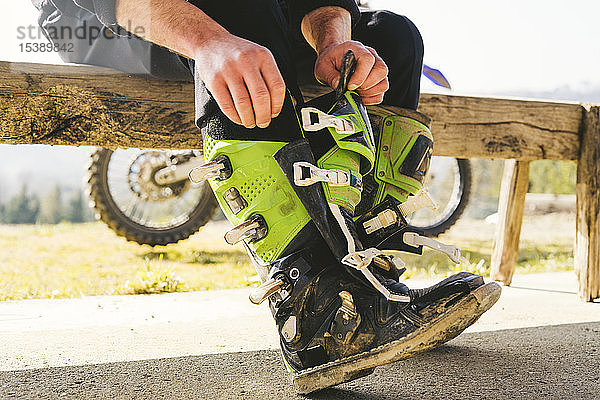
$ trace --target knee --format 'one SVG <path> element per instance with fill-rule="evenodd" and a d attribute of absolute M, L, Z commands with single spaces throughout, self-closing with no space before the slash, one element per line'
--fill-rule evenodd
<path fill-rule="evenodd" d="M 386 10 L 375 11 L 366 23 L 367 30 L 371 32 L 371 36 L 375 42 L 373 48 L 381 47 L 388 48 L 392 46 L 394 52 L 405 57 L 409 57 L 415 60 L 422 60 L 424 49 L 423 41 L 419 31 L 412 21 L 406 17 L 394 13 Z"/>

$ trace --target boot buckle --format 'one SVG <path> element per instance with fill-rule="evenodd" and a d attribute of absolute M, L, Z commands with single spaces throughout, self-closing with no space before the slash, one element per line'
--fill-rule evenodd
<path fill-rule="evenodd" d="M 409 296 L 393 293 L 380 282 L 367 267 L 377 257 L 383 255 L 383 252 L 375 248 L 370 248 L 365 250 L 348 254 L 341 260 L 344 264 L 359 270 L 374 287 L 378 291 L 387 299 L 391 301 L 409 303 L 411 300 Z M 405 265 L 399 258 L 395 257 L 392 261 L 396 266 L 397 268 L 401 268 Z"/>
<path fill-rule="evenodd" d="M 201 183 L 211 178 L 216 178 L 219 180 L 223 180 L 229 178 L 232 172 L 230 162 L 226 156 L 220 156 L 215 160 L 191 169 L 188 175 L 189 179 L 192 183 Z"/>
<path fill-rule="evenodd" d="M 343 291 L 339 293 L 342 303 L 340 310 L 343 314 L 345 320 L 355 319 L 358 315 L 354 302 L 352 295 L 347 291 Z"/>
<path fill-rule="evenodd" d="M 325 336 L 333 337 L 336 341 L 348 344 L 361 322 L 361 317 L 357 310 L 350 292 L 346 291 L 343 291 L 338 294 L 342 300 L 342 303 L 336 314 L 329 330 Z"/>
<path fill-rule="evenodd" d="M 350 174 L 342 170 L 336 169 L 321 169 L 308 162 L 296 162 L 293 164 L 294 182 L 297 186 L 309 186 L 318 182 L 325 182 L 332 186 L 350 186 Z"/>
<path fill-rule="evenodd" d="M 370 265 L 374 258 L 384 253 L 375 248 L 370 248 L 365 250 L 364 250 L 347 254 L 342 260 L 342 263 L 349 266 L 359 270 L 365 269 L 369 265 Z"/>
<path fill-rule="evenodd" d="M 269 297 L 275 293 L 281 290 L 285 283 L 282 279 L 274 279 L 272 278 L 262 283 L 259 287 L 258 287 L 251 291 L 249 298 L 250 302 L 256 305 L 260 304 Z"/>
<path fill-rule="evenodd" d="M 306 107 L 301 109 L 301 114 L 302 124 L 305 131 L 318 131 L 324 128 L 329 127 L 334 128 L 338 134 L 346 135 L 355 133 L 354 123 L 344 118 L 331 115 L 323 112 L 313 107 Z"/>
<path fill-rule="evenodd" d="M 432 197 L 427 189 L 422 188 L 413 196 L 411 196 L 402 204 L 398 207 L 403 216 L 409 215 L 419 210 L 424 208 L 428 208 L 434 211 L 438 210 L 438 205 Z"/>
<path fill-rule="evenodd" d="M 378 214 L 374 217 L 364 222 L 363 226 L 367 234 L 370 234 L 380 229 L 386 228 L 397 223 L 398 219 L 398 216 L 394 210 L 390 209 L 386 209 Z"/>
<path fill-rule="evenodd" d="M 259 240 L 265 237 L 267 233 L 267 227 L 263 217 L 259 215 L 255 214 L 246 221 L 238 225 L 226 233 L 224 237 L 225 241 L 229 244 L 232 245 L 236 244 L 245 239 L 247 239 L 251 242 Z"/>
<path fill-rule="evenodd" d="M 452 245 L 447 245 L 440 242 L 431 238 L 419 235 L 414 232 L 405 232 L 403 235 L 403 240 L 405 244 L 415 247 L 421 246 L 425 246 L 437 251 L 441 252 L 445 254 L 454 262 L 458 264 L 461 262 L 461 251 L 459 247 Z"/>

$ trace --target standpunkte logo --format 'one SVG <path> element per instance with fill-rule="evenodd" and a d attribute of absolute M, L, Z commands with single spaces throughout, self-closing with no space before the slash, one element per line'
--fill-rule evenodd
<path fill-rule="evenodd" d="M 126 27 L 118 27 L 116 32 L 103 26 L 89 25 L 85 20 L 81 25 L 75 26 L 50 26 L 43 28 L 37 25 L 17 26 L 17 40 L 30 40 L 34 41 L 47 38 L 55 42 L 72 42 L 76 40 L 86 40 L 90 46 L 94 41 L 102 36 L 104 39 L 109 40 L 116 38 L 130 38 L 134 36 L 143 38 L 145 34 L 145 30 L 143 26 L 134 26 L 129 22 Z"/>

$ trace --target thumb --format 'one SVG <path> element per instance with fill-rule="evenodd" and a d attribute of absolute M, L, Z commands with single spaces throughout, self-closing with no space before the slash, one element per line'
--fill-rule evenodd
<path fill-rule="evenodd" d="M 319 82 L 324 83 L 332 88 L 336 88 L 339 82 L 340 78 L 340 72 L 337 70 L 334 62 L 329 62 L 325 60 L 317 60 L 315 67 L 314 73 L 315 77 Z"/>
<path fill-rule="evenodd" d="M 334 89 L 338 86 L 340 79 L 339 71 L 332 67 L 325 72 L 323 71 L 315 75 L 318 81 L 327 85 Z"/>

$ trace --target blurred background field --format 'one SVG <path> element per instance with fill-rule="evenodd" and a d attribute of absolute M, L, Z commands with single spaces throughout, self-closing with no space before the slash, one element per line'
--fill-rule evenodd
<path fill-rule="evenodd" d="M 0 146 L 0 155 L 4 153 L 6 179 L 0 188 L 0 300 L 38 298 L 52 298 L 100 295 L 153 293 L 233 288 L 256 285 L 257 279 L 254 269 L 241 246 L 227 246 L 222 237 L 229 225 L 220 214 L 191 238 L 172 245 L 152 247 L 129 242 L 118 236 L 101 222 L 96 222 L 84 190 L 84 180 L 89 149 L 77 149 L 43 146 Z M 575 164 L 570 162 L 536 161 L 531 164 L 529 193 L 540 193 L 543 201 L 528 199 L 519 255 L 517 273 L 565 270 L 573 268 Z M 462 269 L 488 275 L 503 162 L 472 159 L 473 181 L 469 205 L 463 217 L 440 240 L 460 246 L 463 251 L 463 262 L 455 266 L 446 256 L 427 250 L 423 256 L 404 254 L 400 257 L 408 264 L 403 278 L 424 278 L 444 276 Z M 47 168 L 34 168 L 44 164 Z"/>
<path fill-rule="evenodd" d="M 0 300 L 18 299 L 76 297 L 95 295 L 130 294 L 234 288 L 256 285 L 257 277 L 241 246 L 227 246 L 221 238 L 229 226 L 227 221 L 219 220 L 211 222 L 190 238 L 177 244 L 152 248 L 125 241 L 99 222 L 77 224 L 63 223 L 52 225 L 0 225 Z M 460 265 L 455 265 L 445 256 L 426 250 L 423 256 L 403 255 L 402 259 L 407 263 L 406 278 L 424 278 L 445 276 L 459 270 L 467 270 L 485 274 L 489 273 L 490 257 L 495 226 L 493 218 L 479 219 L 465 217 L 439 239 L 461 246 L 464 258 Z M 525 216 L 517 273 L 568 270 L 573 268 L 574 215 L 570 212 Z"/>

